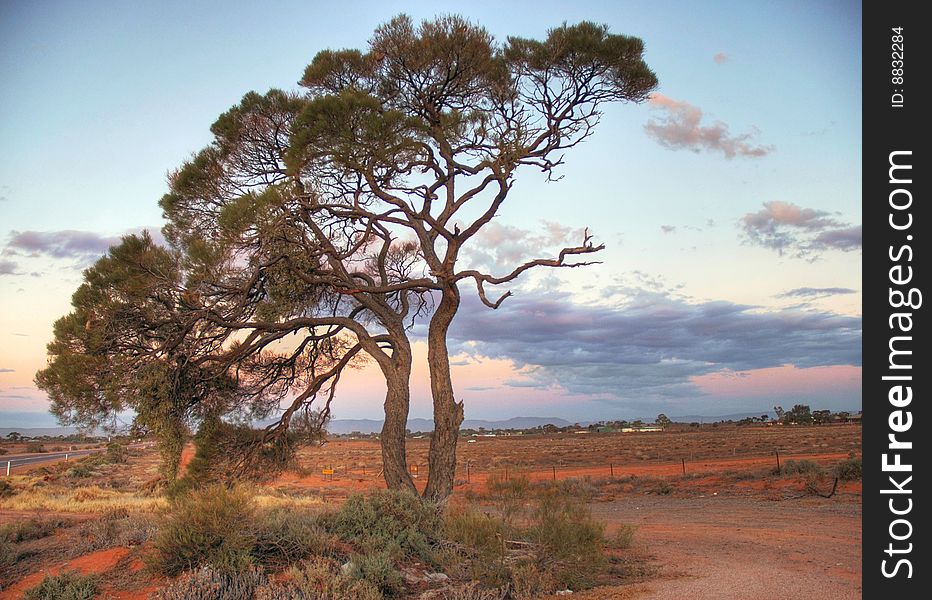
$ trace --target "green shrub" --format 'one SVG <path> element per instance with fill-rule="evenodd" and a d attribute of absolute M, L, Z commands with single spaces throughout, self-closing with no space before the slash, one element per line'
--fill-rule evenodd
<path fill-rule="evenodd" d="M 604 567 L 606 561 L 603 551 L 605 545 L 604 526 L 593 519 L 587 505 L 574 496 L 558 493 L 551 493 L 540 497 L 533 515 L 533 521 L 529 532 L 532 539 L 542 547 L 541 562 L 549 567 L 552 575 L 559 585 L 575 589 L 590 585 L 593 577 Z"/>
<path fill-rule="evenodd" d="M 255 596 L 257 589 L 268 582 L 265 576 L 256 568 L 251 566 L 234 573 L 218 570 L 205 566 L 193 571 L 185 573 L 165 588 L 157 592 L 154 596 L 155 600 L 252 600 Z"/>
<path fill-rule="evenodd" d="M 530 560 L 521 560 L 512 566 L 510 584 L 511 596 L 517 600 L 531 600 L 555 591 L 557 587 L 551 574 L 540 567 L 536 561 Z"/>
<path fill-rule="evenodd" d="M 834 466 L 832 474 L 842 480 L 858 480 L 862 479 L 862 459 L 859 457 L 851 456 Z"/>
<path fill-rule="evenodd" d="M 393 597 L 399 594 L 403 586 L 403 579 L 401 574 L 395 567 L 391 554 L 387 550 L 377 552 L 370 552 L 364 555 L 352 557 L 349 573 L 350 577 L 358 581 L 364 582 L 376 589 L 384 596 Z"/>
<path fill-rule="evenodd" d="M 365 495 L 358 494 L 350 496 L 334 519 L 332 525 L 334 533 L 343 540 L 354 543 L 357 547 L 376 552 L 389 551 L 395 558 L 416 557 L 426 561 L 431 560 L 432 542 L 436 540 L 441 528 L 441 521 L 438 507 L 410 493 L 402 491 L 382 490 Z"/>
<path fill-rule="evenodd" d="M 170 516 L 162 525 L 153 542 L 154 553 L 149 558 L 149 567 L 158 572 L 170 576 L 202 566 L 210 566 L 218 572 L 235 572 L 245 569 L 251 564 L 255 538 L 250 529 L 254 513 L 249 492 L 244 488 L 227 488 L 221 485 L 211 485 L 176 499 L 172 503 Z"/>
<path fill-rule="evenodd" d="M 5 572 L 15 564 L 18 557 L 18 551 L 13 543 L 2 539 L 0 539 L 0 575 L 4 575 L 0 579 L 6 580 Z"/>
<path fill-rule="evenodd" d="M 319 525 L 317 516 L 305 510 L 288 507 L 279 507 L 270 510 L 258 512 L 251 529 L 254 537 L 253 556 L 261 564 L 284 567 L 312 555 L 330 554 L 334 549 L 336 540 Z"/>
<path fill-rule="evenodd" d="M 97 595 L 99 586 L 97 577 L 93 575 L 84 576 L 72 571 L 66 571 L 56 575 L 46 575 L 39 585 L 26 591 L 23 596 L 23 600 L 92 600 Z"/>
<path fill-rule="evenodd" d="M 5 498 L 10 497 L 14 495 L 16 490 L 6 479 L 0 479 L 0 498 Z"/>
<path fill-rule="evenodd" d="M 43 453 L 48 452 L 44 445 L 40 442 L 28 442 L 25 446 L 25 453 Z"/>
<path fill-rule="evenodd" d="M 817 476 L 824 473 L 823 467 L 808 459 L 794 460 L 790 459 L 783 463 L 779 469 L 774 469 L 773 474 L 786 476 L 797 475 L 810 475 Z"/>
<path fill-rule="evenodd" d="M 437 557 L 451 575 L 461 575 L 469 579 L 493 586 L 503 586 L 508 582 L 509 573 L 504 563 L 505 553 L 504 541 L 508 534 L 508 528 L 502 519 L 490 516 L 471 506 L 450 505 L 444 514 L 443 533 L 444 540 L 455 543 L 451 545 L 442 545 Z"/>
<path fill-rule="evenodd" d="M 126 450 L 124 446 L 116 442 L 107 443 L 107 449 L 105 455 L 106 461 L 113 464 L 120 464 L 126 462 Z"/>
<path fill-rule="evenodd" d="M 138 515 L 130 514 L 126 509 L 116 509 L 108 512 L 98 518 L 83 523 L 80 528 L 82 547 L 86 553 L 106 548 L 121 546 L 141 546 L 156 534 L 157 528 L 155 520 L 147 515 Z"/>

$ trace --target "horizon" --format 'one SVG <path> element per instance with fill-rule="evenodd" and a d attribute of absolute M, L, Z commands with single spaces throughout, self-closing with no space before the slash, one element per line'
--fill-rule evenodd
<path fill-rule="evenodd" d="M 646 41 L 645 58 L 661 79 L 659 90 L 643 105 L 610 106 L 591 140 L 567 154 L 560 183 L 546 183 L 538 172 L 519 172 L 512 193 L 467 260 L 497 272 L 526 258 L 547 257 L 589 227 L 606 246 L 593 266 L 530 274 L 509 288 L 516 293 L 494 312 L 481 305 L 467 286 L 450 337 L 454 384 L 468 419 L 500 420 L 512 415 L 557 417 L 573 421 L 612 420 L 657 415 L 747 414 L 800 404 L 835 410 L 861 411 L 861 3 L 758 5 L 718 1 L 697 12 L 686 2 L 600 4 L 593 1 L 568 5 L 546 1 L 530 12 L 520 5 L 411 2 L 405 9 L 416 20 L 457 11 L 503 40 L 509 34 L 539 38 L 562 21 L 593 20 Z M 0 424 L 55 422 L 32 378 L 44 365 L 53 322 L 70 311 L 70 298 L 86 268 L 123 234 L 161 226 L 158 199 L 167 189 L 164 175 L 208 142 L 213 121 L 250 90 L 293 89 L 305 65 L 322 49 L 364 47 L 374 27 L 402 11 L 370 1 L 331 8 L 287 2 L 288 22 L 235 2 L 218 11 L 178 4 L 172 9 L 101 2 L 93 6 L 10 3 L 0 6 L 1 101 L 5 107 L 0 124 L 0 351 Z M 333 409 L 340 419 L 379 418 L 385 383 L 371 361 L 342 381 Z M 411 329 L 414 354 L 411 418 L 431 418 L 423 322 Z"/>

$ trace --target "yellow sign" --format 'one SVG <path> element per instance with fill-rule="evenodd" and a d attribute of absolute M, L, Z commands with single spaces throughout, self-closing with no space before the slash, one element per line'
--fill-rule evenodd
<path fill-rule="evenodd" d="M 325 475 L 332 475 L 334 474 L 334 470 L 332 469 L 324 469 L 322 473 Z"/>

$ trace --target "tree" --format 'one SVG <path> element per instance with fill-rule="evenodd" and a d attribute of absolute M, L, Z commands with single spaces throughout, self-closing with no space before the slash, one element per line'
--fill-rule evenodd
<path fill-rule="evenodd" d="M 656 424 L 662 427 L 666 427 L 673 423 L 666 415 L 661 413 L 657 416 L 656 420 Z"/>
<path fill-rule="evenodd" d="M 309 103 L 295 122 L 286 164 L 292 173 L 303 173 L 335 193 L 332 210 L 387 223 L 415 237 L 431 283 L 425 285 L 439 296 L 428 327 L 428 354 L 435 427 L 429 454 L 430 474 L 425 495 L 442 500 L 452 491 L 458 430 L 463 418 L 463 404 L 455 399 L 446 337 L 461 302 L 459 282 L 471 279 L 483 304 L 497 309 L 510 293 L 489 299 L 486 287 L 507 284 L 534 267 L 575 267 L 589 264 L 572 258 L 601 250 L 586 232 L 579 246 L 561 249 L 555 258 L 533 259 L 499 275 L 459 267 L 462 251 L 497 214 L 511 190 L 517 170 L 537 167 L 550 179 L 563 161 L 564 153 L 589 137 L 598 123 L 601 104 L 614 101 L 644 101 L 658 82 L 643 60 L 641 39 L 608 33 L 608 28 L 587 22 L 553 28 L 543 41 L 513 37 L 500 45 L 483 29 L 455 15 L 424 22 L 417 28 L 408 16 L 399 16 L 376 30 L 368 50 L 321 51 L 308 67 L 300 83 L 310 91 Z"/>
<path fill-rule="evenodd" d="M 793 424 L 811 424 L 813 421 L 813 415 L 809 406 L 807 405 L 797 404 L 790 410 L 785 412 L 783 419 L 787 422 Z"/>
<path fill-rule="evenodd" d="M 787 412 L 781 407 L 783 406 L 774 406 L 774 411 L 776 415 L 777 419 L 777 421 L 781 422 L 784 420 L 784 416 Z"/>

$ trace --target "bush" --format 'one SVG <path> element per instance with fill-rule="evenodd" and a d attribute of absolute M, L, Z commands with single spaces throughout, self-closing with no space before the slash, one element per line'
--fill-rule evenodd
<path fill-rule="evenodd" d="M 360 556 L 356 556 L 351 560 L 349 574 L 353 579 L 367 583 L 379 591 L 383 596 L 394 597 L 400 592 L 403 586 L 403 579 L 401 574 L 395 567 L 391 554 L 387 550 L 386 551 L 372 552 Z"/>
<path fill-rule="evenodd" d="M 87 522 L 81 525 L 80 532 L 84 550 L 88 552 L 119 546 L 140 546 L 154 536 L 157 530 L 154 520 L 150 517 L 139 515 L 132 515 L 125 509 L 110 510 L 99 518 Z"/>
<path fill-rule="evenodd" d="M 332 526 L 334 533 L 342 539 L 353 543 L 358 547 L 376 552 L 389 551 L 394 558 L 416 557 L 429 562 L 432 556 L 431 545 L 436 540 L 441 529 L 441 521 L 438 507 L 410 493 L 402 491 L 382 490 L 366 495 L 357 494 L 350 496 L 334 519 Z"/>
<path fill-rule="evenodd" d="M 171 576 L 202 566 L 209 566 L 219 572 L 236 572 L 247 568 L 251 565 L 255 539 L 249 529 L 254 513 L 250 494 L 243 488 L 227 488 L 221 485 L 212 485 L 176 499 L 172 502 L 171 516 L 163 524 L 153 541 L 155 553 L 148 558 L 150 568 L 160 573 Z"/>
<path fill-rule="evenodd" d="M 555 591 L 556 586 L 551 574 L 544 570 L 533 560 L 521 560 L 511 568 L 511 580 L 510 584 L 511 596 L 518 600 L 531 600 Z"/>
<path fill-rule="evenodd" d="M 637 527 L 629 524 L 622 524 L 610 539 L 609 544 L 612 548 L 619 549 L 625 549 L 631 547 Z"/>
<path fill-rule="evenodd" d="M 105 455 L 106 461 L 113 464 L 120 464 L 126 462 L 126 450 L 124 446 L 116 442 L 108 443 Z"/>
<path fill-rule="evenodd" d="M 451 570 L 487 585 L 502 586 L 506 584 L 510 575 L 504 564 L 505 552 L 504 541 L 507 535 L 508 528 L 503 520 L 485 514 L 471 506 L 459 506 L 453 505 L 445 512 L 443 525 L 444 539 L 456 544 L 452 546 L 442 546 L 439 558 L 447 570 Z"/>
<path fill-rule="evenodd" d="M 28 442 L 25 446 L 25 453 L 44 453 L 48 451 L 41 442 Z"/>
<path fill-rule="evenodd" d="M 44 519 L 37 517 L 33 517 L 27 520 L 10 523 L 0 526 L 0 541 L 4 541 L 12 543 L 19 543 L 25 541 L 39 539 L 53 534 L 56 529 L 69 525 L 67 521 L 58 518 Z"/>
<path fill-rule="evenodd" d="M 593 577 L 604 567 L 606 561 L 603 551 L 605 545 L 604 526 L 593 519 L 586 505 L 577 498 L 566 494 L 550 493 L 540 498 L 533 516 L 534 520 L 529 532 L 533 540 L 542 546 L 541 562 L 550 568 L 551 573 L 559 585 L 575 589 L 590 585 Z"/>
<path fill-rule="evenodd" d="M 833 469 L 833 475 L 844 481 L 853 480 L 858 480 L 862 479 L 862 460 L 860 457 L 850 456 L 850 457 L 837 464 Z"/>
<path fill-rule="evenodd" d="M 56 575 L 46 575 L 39 585 L 26 591 L 23 596 L 23 600 L 92 600 L 98 593 L 98 578 L 92 575 L 84 576 L 72 571 L 66 571 Z"/>
<path fill-rule="evenodd" d="M 335 548 L 335 539 L 323 529 L 316 516 L 304 510 L 299 510 L 289 507 L 279 507 L 267 511 L 259 512 L 256 516 L 252 531 L 254 538 L 252 554 L 257 561 L 262 564 L 284 567 L 312 555 L 330 554 Z"/>
<path fill-rule="evenodd" d="M 4 576 L 0 578 L 1 579 L 6 580 L 7 578 L 5 574 L 7 570 L 15 564 L 18 557 L 18 552 L 13 543 L 0 539 L 0 575 Z"/>
<path fill-rule="evenodd" d="M 289 569 L 285 573 L 286 581 L 271 584 L 258 589 L 255 598 L 257 600 L 380 600 L 384 597 L 381 592 L 369 583 L 364 581 L 357 581 L 342 573 L 340 565 L 331 559 L 320 557 L 316 557 Z"/>
<path fill-rule="evenodd" d="M 823 467 L 808 459 L 796 460 L 791 459 L 782 464 L 779 469 L 774 469 L 773 474 L 786 476 L 795 475 L 812 475 L 816 476 L 824 473 Z"/>
<path fill-rule="evenodd" d="M 239 572 L 232 573 L 217 570 L 206 566 L 184 574 L 168 586 L 155 594 L 155 600 L 253 600 L 259 586 L 266 584 L 267 580 L 257 568 L 249 567 Z"/>
<path fill-rule="evenodd" d="M 15 494 L 15 488 L 5 479 L 0 479 L 0 498 L 4 498 L 12 496 Z"/>

